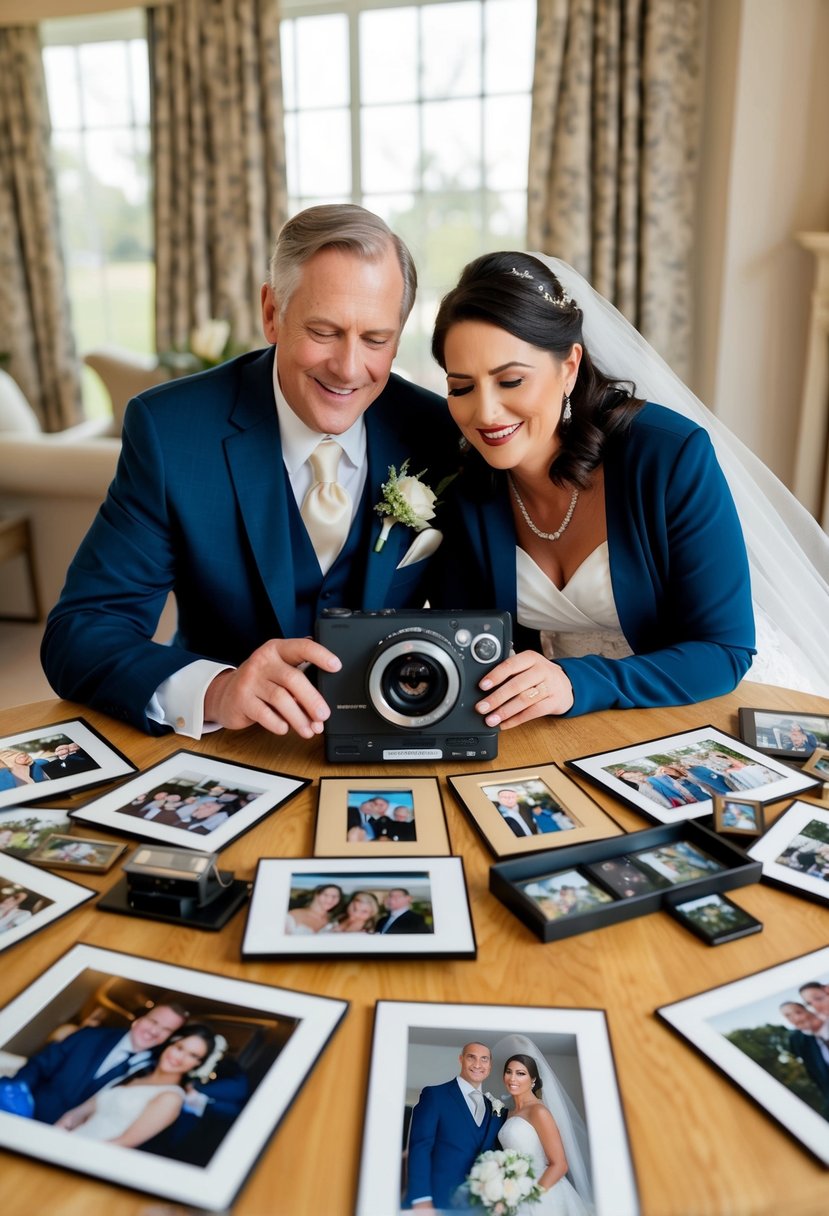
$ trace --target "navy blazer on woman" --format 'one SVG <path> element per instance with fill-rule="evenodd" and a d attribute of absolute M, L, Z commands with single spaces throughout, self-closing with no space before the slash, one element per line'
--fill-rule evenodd
<path fill-rule="evenodd" d="M 749 668 L 755 643 L 748 560 L 736 508 L 706 431 L 671 410 L 646 402 L 625 432 L 608 441 L 603 460 L 608 547 L 613 595 L 622 631 L 634 654 L 618 661 L 594 655 L 559 660 L 573 687 L 574 703 L 569 716 L 605 709 L 691 703 L 730 692 Z M 496 496 L 482 503 L 463 493 L 461 477 L 454 484 L 453 504 L 443 517 L 453 523 L 442 546 L 429 602 L 450 607 L 485 607 L 516 612 L 516 537 L 506 477 L 499 476 Z M 516 628 L 516 648 L 540 647 L 537 633 Z"/>
<path fill-rule="evenodd" d="M 49 616 L 41 653 L 45 671 L 58 695 L 91 705 L 154 734 L 167 729 L 146 719 L 145 709 L 160 683 L 198 657 L 237 665 L 268 639 L 310 634 L 317 611 L 326 605 L 322 579 L 284 468 L 273 388 L 274 347 L 237 358 L 213 370 L 152 388 L 132 401 L 126 413 L 121 458 L 106 500 L 71 565 L 60 600 Z M 336 564 L 325 578 L 337 586 L 327 603 L 335 607 L 346 589 L 352 608 L 422 607 L 426 560 L 396 569 L 415 534 L 397 524 L 379 555 L 372 551 L 382 523 L 374 509 L 389 471 L 409 457 L 411 473 L 427 470 L 425 480 L 434 488 L 444 473 L 438 462 L 454 450 L 451 421 L 442 399 L 393 375 L 365 414 L 368 468 L 364 496 L 352 527 L 352 562 Z M 170 646 L 151 642 L 169 591 L 176 595 L 179 626 Z"/>

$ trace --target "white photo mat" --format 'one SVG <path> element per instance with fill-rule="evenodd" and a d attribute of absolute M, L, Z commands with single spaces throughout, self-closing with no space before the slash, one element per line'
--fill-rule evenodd
<path fill-rule="evenodd" d="M 829 951 L 827 947 L 733 982 L 659 1008 L 656 1013 L 815 1155 L 825 1166 L 829 1166 L 829 1121 L 763 1068 L 725 1037 L 726 1028 L 735 1029 L 750 1025 L 785 1024 L 778 1008 L 783 1001 L 801 1002 L 800 985 L 814 981 L 829 982 Z"/>
<path fill-rule="evenodd" d="M 476 947 L 461 857 L 382 859 L 316 858 L 263 858 L 258 864 L 242 947 L 243 958 L 264 957 L 351 957 L 380 958 L 390 956 L 434 957 L 447 956 L 474 958 Z M 433 919 L 433 931 L 426 933 L 368 934 L 348 933 L 286 934 L 285 923 L 294 876 L 305 878 L 310 887 L 327 883 L 340 885 L 346 894 L 365 888 L 381 891 L 406 886 L 415 874 L 419 885 L 428 887 Z"/>
<path fill-rule="evenodd" d="M 86 970 L 134 981 L 167 992 L 203 997 L 219 1005 L 269 1012 L 275 1016 L 299 1020 L 286 1046 L 277 1056 L 204 1168 L 78 1136 L 47 1124 L 0 1112 L 0 1141 L 6 1149 L 114 1183 L 207 1211 L 227 1212 L 274 1131 L 348 1009 L 347 1002 L 234 979 L 81 944 L 74 947 L 0 1012 L 0 1053 L 8 1041 Z"/>
<path fill-rule="evenodd" d="M 519 1033 L 540 1041 L 552 1036 L 575 1037 L 577 1062 L 590 1150 L 595 1216 L 636 1216 L 639 1208 L 636 1182 L 604 1010 L 379 1001 L 376 1006 L 356 1216 L 393 1216 L 400 1212 L 400 1155 L 398 1147 L 402 1144 L 411 1029 L 448 1032 L 457 1043 L 459 1052 L 465 1041 L 480 1041 L 488 1045 L 509 1034 Z M 503 1087 L 501 1077 L 494 1074 L 501 1062 L 493 1061 L 493 1071 L 483 1088 L 499 1095 Z"/>
<path fill-rule="evenodd" d="M 27 863 L 12 856 L 0 853 L 0 900 L 4 899 L 7 888 L 23 888 L 32 895 L 51 902 L 39 911 L 35 911 L 21 923 L 0 932 L 0 952 L 33 934 L 97 895 L 96 891 Z"/>
<path fill-rule="evenodd" d="M 119 778 L 136 771 L 136 766 L 110 744 L 83 719 L 78 718 L 32 728 L 0 738 L 0 750 L 13 749 L 28 751 L 27 745 L 50 739 L 57 741 L 75 743 L 94 763 L 94 768 L 60 777 L 54 777 L 7 789 L 0 789 L 0 808 L 19 805 L 24 802 L 54 798 L 66 793 Z"/>
<path fill-rule="evenodd" d="M 71 819 L 94 824 L 139 838 L 210 853 L 219 851 L 309 784 L 308 780 L 215 758 L 186 750 L 179 750 L 135 778 L 71 811 Z M 196 775 L 206 782 L 257 792 L 257 796 L 246 806 L 233 813 L 224 823 L 205 834 L 188 831 L 186 827 L 169 826 L 124 810 L 133 800 L 164 787 L 165 783 L 184 775 Z"/>
<path fill-rule="evenodd" d="M 829 839 L 829 810 L 797 799 L 775 821 L 759 839 L 745 850 L 749 856 L 762 863 L 762 875 L 795 890 L 802 891 L 825 901 L 829 901 L 829 879 L 802 872 L 777 860 L 796 837 L 801 836 L 803 829 L 816 822 L 825 829 L 827 842 Z M 815 845 L 821 845 L 822 841 L 815 839 Z"/>
<path fill-rule="evenodd" d="M 740 740 L 712 726 L 705 726 L 700 728 L 566 761 L 567 766 L 652 819 L 666 824 L 713 814 L 713 795 L 697 802 L 668 808 L 663 807 L 606 770 L 612 767 L 627 766 L 635 768 L 638 762 L 687 748 L 712 749 L 724 748 L 747 764 L 759 764 L 772 774 L 768 784 L 733 792 L 736 798 L 742 796 L 769 803 L 815 788 L 816 781 L 776 759 L 753 749 Z"/>

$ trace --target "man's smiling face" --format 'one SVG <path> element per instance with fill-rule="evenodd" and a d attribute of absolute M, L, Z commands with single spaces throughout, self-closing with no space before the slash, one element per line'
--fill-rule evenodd
<path fill-rule="evenodd" d="M 327 248 L 316 254 L 303 266 L 298 284 L 281 316 L 270 285 L 262 288 L 263 326 L 266 338 L 277 345 L 276 359 L 280 387 L 290 407 L 308 427 L 322 434 L 338 435 L 346 431 L 380 394 L 387 383 L 400 338 L 403 278 L 395 250 L 391 245 L 381 258 L 371 261 L 349 251 Z"/>

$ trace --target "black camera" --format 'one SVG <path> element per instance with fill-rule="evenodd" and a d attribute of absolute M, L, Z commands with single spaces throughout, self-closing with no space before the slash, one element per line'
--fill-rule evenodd
<path fill-rule="evenodd" d="M 326 759 L 333 762 L 460 759 L 491 759 L 497 756 L 497 728 L 488 728 L 473 706 L 482 697 L 478 681 L 510 653 L 511 623 L 509 613 L 429 610 L 364 612 L 338 608 L 325 610 L 317 622 L 316 639 L 338 656 L 343 664 L 338 673 L 319 672 L 317 684 L 332 712 L 325 726 Z"/>

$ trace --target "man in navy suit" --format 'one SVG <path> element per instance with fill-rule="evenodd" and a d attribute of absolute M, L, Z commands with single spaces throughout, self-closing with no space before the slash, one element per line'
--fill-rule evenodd
<path fill-rule="evenodd" d="M 422 607 L 425 597 L 425 575 L 440 533 L 395 524 L 380 552 L 373 551 L 382 525 L 375 509 L 392 465 L 399 471 L 404 460 L 433 490 L 454 462 L 454 429 L 442 399 L 390 373 L 416 288 L 415 266 L 406 247 L 377 216 L 356 206 L 309 207 L 282 227 L 261 296 L 264 335 L 272 345 L 202 373 L 155 387 L 135 398 L 127 409 L 120 462 L 106 500 L 73 561 L 60 600 L 48 619 L 42 650 L 43 668 L 56 691 L 156 734 L 172 729 L 195 738 L 212 727 L 244 728 L 256 722 L 278 735 L 293 730 L 306 739 L 322 732 L 329 709 L 304 671 L 309 664 L 335 672 L 341 660 L 310 638 L 316 617 L 329 605 L 368 609 Z M 339 553 L 319 558 L 300 512 L 311 487 L 321 482 L 311 458 L 326 436 L 343 448 L 333 483 L 343 488 L 351 522 Z M 177 631 L 169 646 L 151 641 L 169 592 L 177 599 Z"/>
<path fill-rule="evenodd" d="M 13 1077 L 14 1083 L 25 1083 L 34 1099 L 33 1118 L 52 1124 L 68 1110 L 80 1104 L 104 1087 L 140 1069 L 151 1057 L 152 1049 L 161 1045 L 185 1023 L 188 1013 L 176 1003 L 159 1003 L 134 1020 L 126 1032 L 117 1028 L 95 1027 L 82 1028 L 60 1041 L 48 1044 L 32 1056 Z"/>
<path fill-rule="evenodd" d="M 787 1001 L 780 1005 L 780 1011 L 790 1024 L 796 1028 L 789 1032 L 789 1039 L 792 1052 L 801 1059 L 807 1072 L 819 1091 L 822 1099 L 824 1116 L 829 1117 L 829 1044 L 817 1033 L 823 1028 L 823 1019 L 799 1002 Z"/>
<path fill-rule="evenodd" d="M 382 934 L 420 934 L 432 932 L 421 914 L 411 909 L 412 895 L 406 888 L 390 888 L 385 899 L 387 911 L 377 922 L 376 932 Z"/>
<path fill-rule="evenodd" d="M 457 1207 L 460 1201 L 454 1198 L 479 1154 L 494 1147 L 502 1121 L 481 1089 L 491 1070 L 491 1052 L 487 1045 L 471 1041 L 464 1046 L 459 1056 L 460 1075 L 444 1084 L 424 1087 L 412 1114 L 409 1140 L 407 1206 L 422 1211 Z"/>

